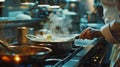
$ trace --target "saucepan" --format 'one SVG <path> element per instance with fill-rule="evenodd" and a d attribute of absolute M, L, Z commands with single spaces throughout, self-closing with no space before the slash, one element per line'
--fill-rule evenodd
<path fill-rule="evenodd" d="M 55 36 L 56 37 L 52 36 L 53 37 L 51 41 L 47 41 L 46 39 L 42 40 L 41 38 L 43 37 L 39 38 L 37 38 L 32 36 L 28 36 L 28 38 L 32 41 L 33 41 L 34 44 L 42 46 L 51 48 L 53 51 L 53 52 L 57 51 L 55 52 L 60 52 L 65 53 L 63 52 L 68 52 L 73 49 L 71 48 L 75 45 L 72 44 L 74 44 L 74 40 L 77 35 L 78 37 L 78 34 L 71 34 L 67 35 L 63 35 Z"/>
<path fill-rule="evenodd" d="M 9 48 L 10 48 L 14 51 L 16 51 L 12 53 L 5 49 L 4 47 L 0 47 L 0 61 L 7 63 L 17 64 L 26 63 L 31 63 L 32 62 L 44 60 L 46 57 L 47 59 L 47 57 L 50 53 L 51 51 L 52 53 L 52 49 L 51 49 L 47 47 L 33 46 L 9 46 Z"/>
<path fill-rule="evenodd" d="M 71 41 L 67 41 L 53 42 L 34 42 L 34 45 L 38 46 L 37 45 L 44 47 L 48 47 L 52 49 L 54 51 L 52 52 L 61 53 L 65 53 L 71 51 L 73 46 L 74 41 L 72 39 Z"/>

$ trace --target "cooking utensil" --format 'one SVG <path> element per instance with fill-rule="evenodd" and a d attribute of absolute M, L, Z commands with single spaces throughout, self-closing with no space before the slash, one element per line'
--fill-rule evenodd
<path fill-rule="evenodd" d="M 30 36 L 27 37 L 37 45 L 48 47 L 52 49 L 54 53 L 55 52 L 60 52 L 65 53 L 63 52 L 68 52 L 72 49 L 75 37 L 79 35 L 77 34 L 71 34 L 67 35 L 66 34 L 57 36 L 59 38 L 56 38 L 52 41 L 42 40 L 42 38 L 38 39 L 40 38 L 35 38 L 37 37 L 32 35 Z M 44 39 L 44 38 L 43 37 L 43 39 Z M 60 40 L 59 41 L 59 39 L 60 39 Z"/>
<path fill-rule="evenodd" d="M 11 49 L 8 45 L 10 45 L 8 43 L 4 42 L 1 40 L 0 39 L 0 44 L 10 53 L 8 54 L 12 54 L 17 53 L 15 51 Z"/>
<path fill-rule="evenodd" d="M 52 53 L 52 49 L 51 49 L 47 47 L 33 46 L 9 46 L 9 48 L 14 50 L 18 52 L 14 54 L 9 54 L 7 50 L 5 48 L 1 47 L 0 48 L 0 61 L 7 63 L 18 64 L 23 63 L 27 63 L 36 62 L 40 61 L 44 59 L 48 56 L 51 51 Z"/>
<path fill-rule="evenodd" d="M 53 51 L 53 52 L 58 53 L 64 53 L 68 52 L 72 49 L 74 41 L 69 41 L 67 42 L 34 42 L 35 44 L 40 46 L 47 47 L 51 48 Z"/>

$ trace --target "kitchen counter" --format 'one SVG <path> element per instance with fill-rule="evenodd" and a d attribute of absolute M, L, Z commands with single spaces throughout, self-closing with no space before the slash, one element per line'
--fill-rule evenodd
<path fill-rule="evenodd" d="M 101 65 L 102 65 L 107 51 L 106 44 L 105 46 L 106 42 L 103 41 L 105 40 L 100 39 L 96 39 L 96 38 L 92 40 L 81 40 L 80 38 L 79 43 L 80 44 L 76 43 L 77 46 L 75 48 L 74 46 L 72 52 L 70 51 L 69 53 L 63 54 L 63 53 L 55 55 L 57 54 L 53 53 L 51 54 L 44 60 L 40 61 L 37 63 L 33 63 L 33 65 L 34 67 L 34 64 L 37 65 L 35 67 L 102 67 Z M 19 67 L 21 66 L 24 67 L 24 66 L 22 63 Z M 28 67 L 29 65 L 30 64 L 26 65 Z M 108 66 L 103 66 L 103 67 L 107 67 Z M 83 46 L 84 45 L 86 46 Z M 31 64 L 32 66 L 32 63 Z"/>
<path fill-rule="evenodd" d="M 95 45 L 85 54 L 84 53 L 84 57 L 83 55 L 81 59 L 79 59 L 79 63 L 78 63 L 77 67 L 104 67 L 102 66 L 108 67 L 109 62 L 105 62 L 106 56 L 108 57 L 107 54 L 109 52 L 108 48 L 109 49 L 108 47 L 109 43 L 105 40 L 101 38 L 99 39 L 94 41 L 91 43 Z M 106 60 L 109 61 L 109 58 Z M 84 51 L 83 50 L 83 52 L 84 52 Z M 86 51 L 85 50 L 85 52 L 86 52 Z"/>
<path fill-rule="evenodd" d="M 79 62 L 82 58 L 84 56 L 92 49 L 93 46 L 94 48 L 95 42 L 99 41 L 97 39 L 91 40 L 86 40 L 78 39 L 74 41 L 76 42 L 75 45 L 84 47 L 82 51 L 78 52 L 72 59 L 69 60 L 71 61 L 69 61 L 61 67 L 68 67 L 66 66 L 73 67 L 77 67 L 77 66 Z M 79 44 L 78 45 L 78 43 L 79 43 Z"/>
<path fill-rule="evenodd" d="M 102 65 L 107 51 L 107 47 L 105 46 L 106 42 L 102 42 L 105 40 L 100 39 L 96 39 L 96 38 L 92 40 L 80 40 L 79 43 L 81 47 L 82 45 L 83 49 L 81 50 L 70 59 L 69 60 L 68 62 L 61 64 L 60 63 L 58 64 L 62 66 L 59 67 L 96 67 Z M 99 58 L 97 59 L 93 57 L 95 57 Z M 55 67 L 57 66 L 58 67 L 60 66 L 56 65 Z M 78 42 L 77 45 L 78 47 Z M 103 50 L 102 52 L 100 51 Z M 98 53 L 99 51 L 99 55 Z"/>

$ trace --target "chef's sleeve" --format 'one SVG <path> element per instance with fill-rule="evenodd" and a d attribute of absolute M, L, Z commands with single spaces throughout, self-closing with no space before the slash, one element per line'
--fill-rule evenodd
<path fill-rule="evenodd" d="M 110 23 L 109 23 L 103 26 L 100 30 L 102 34 L 108 42 L 115 44 L 120 44 L 120 21 L 115 21 Z"/>

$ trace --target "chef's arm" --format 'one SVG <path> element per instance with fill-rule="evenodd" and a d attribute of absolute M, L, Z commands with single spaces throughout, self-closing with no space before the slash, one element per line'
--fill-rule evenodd
<path fill-rule="evenodd" d="M 116 21 L 114 22 L 112 22 L 103 26 L 101 29 L 101 32 L 105 39 L 109 42 L 115 44 L 120 44 L 120 22 Z"/>

